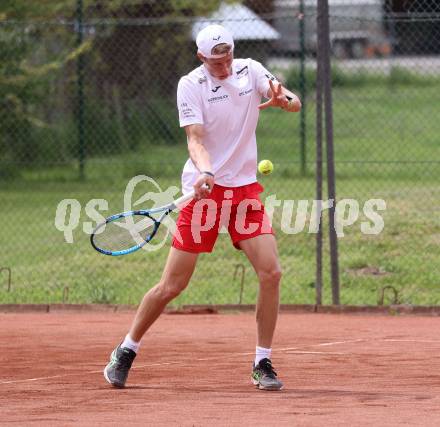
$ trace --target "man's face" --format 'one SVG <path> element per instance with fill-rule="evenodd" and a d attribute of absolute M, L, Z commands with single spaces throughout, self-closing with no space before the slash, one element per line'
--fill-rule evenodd
<path fill-rule="evenodd" d="M 206 58 L 202 56 L 198 57 L 204 62 L 205 66 L 210 74 L 214 77 L 221 80 L 229 77 L 232 73 L 231 65 L 233 60 L 233 51 L 231 51 L 224 56 L 220 58 Z"/>

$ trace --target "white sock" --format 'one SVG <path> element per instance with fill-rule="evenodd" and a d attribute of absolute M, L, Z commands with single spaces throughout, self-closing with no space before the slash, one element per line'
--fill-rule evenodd
<path fill-rule="evenodd" d="M 129 335 L 130 334 L 127 334 L 122 344 L 121 343 L 121 347 L 129 348 L 130 349 L 137 353 L 139 349 L 140 345 L 140 342 L 137 342 L 133 341 Z"/>
<path fill-rule="evenodd" d="M 256 345 L 256 350 L 255 365 L 257 365 L 262 359 L 266 358 L 270 359 L 271 357 L 271 348 L 265 348 L 257 346 Z"/>

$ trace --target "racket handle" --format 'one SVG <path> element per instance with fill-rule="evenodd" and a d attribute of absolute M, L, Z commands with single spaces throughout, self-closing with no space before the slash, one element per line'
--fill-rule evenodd
<path fill-rule="evenodd" d="M 192 199 L 194 197 L 195 193 L 195 191 L 193 190 L 177 199 L 174 201 L 174 205 L 177 207 Z M 209 189 L 209 188 L 205 183 L 202 187 Z"/>

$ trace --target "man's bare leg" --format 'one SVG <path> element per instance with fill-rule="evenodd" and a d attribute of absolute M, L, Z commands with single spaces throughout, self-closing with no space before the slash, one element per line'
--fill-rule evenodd
<path fill-rule="evenodd" d="M 267 390 L 279 390 L 283 387 L 283 383 L 279 381 L 271 363 L 271 347 L 279 309 L 279 285 L 281 277 L 281 269 L 279 263 L 277 251 L 276 241 L 273 235 L 267 234 L 248 239 L 240 242 L 240 246 L 243 250 L 252 264 L 256 272 L 259 279 L 259 291 L 256 310 L 257 330 L 257 341 L 256 354 L 252 376 L 253 383 L 260 389 Z"/>
<path fill-rule="evenodd" d="M 130 337 L 135 341 L 140 341 L 145 333 L 163 311 L 167 304 L 180 294 L 187 286 L 194 271 L 198 256 L 199 254 L 182 251 L 171 247 L 161 280 L 152 288 L 146 293 L 138 309 L 129 332 Z"/>
<path fill-rule="evenodd" d="M 270 348 L 271 346 L 279 310 L 279 285 L 281 277 L 281 270 L 278 258 L 277 247 L 275 237 L 271 234 L 265 234 L 240 242 L 240 246 L 247 256 L 256 271 L 259 281 L 259 291 L 256 310 L 257 328 L 257 345 L 266 348 Z"/>
<path fill-rule="evenodd" d="M 129 371 L 139 346 L 139 342 L 145 333 L 160 315 L 168 303 L 183 291 L 188 284 L 195 267 L 198 255 L 171 248 L 168 257 L 161 279 L 155 286 L 146 293 L 137 311 L 130 330 L 123 343 L 116 348 L 112 353 L 110 360 L 104 370 L 104 376 L 107 381 L 115 387 L 121 388 L 125 386 Z"/>

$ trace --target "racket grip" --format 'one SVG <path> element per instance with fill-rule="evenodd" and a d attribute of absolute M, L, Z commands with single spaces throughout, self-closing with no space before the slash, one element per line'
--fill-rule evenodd
<path fill-rule="evenodd" d="M 177 208 L 178 207 L 186 202 L 190 200 L 194 197 L 195 193 L 195 191 L 193 190 L 188 193 L 175 200 L 174 204 Z M 209 186 L 205 184 L 204 183 L 202 187 L 209 189 Z"/>

